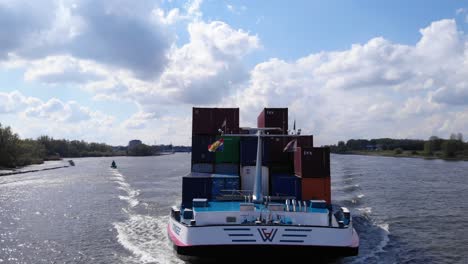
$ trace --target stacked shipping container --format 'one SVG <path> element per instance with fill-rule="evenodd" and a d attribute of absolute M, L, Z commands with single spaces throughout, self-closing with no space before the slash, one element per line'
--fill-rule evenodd
<path fill-rule="evenodd" d="M 239 108 L 193 108 L 192 129 L 192 152 L 191 169 L 192 173 L 188 176 L 183 178 L 183 194 L 182 203 L 183 207 L 191 207 L 193 198 L 200 198 L 215 199 L 221 194 L 221 190 L 236 190 L 240 189 L 239 163 L 239 137 L 231 136 L 223 136 L 224 144 L 223 151 L 213 152 L 208 152 L 208 146 L 220 138 L 221 130 L 226 134 L 230 134 L 239 133 Z"/>
<path fill-rule="evenodd" d="M 193 108 L 192 143 L 192 174 L 204 173 L 196 176 L 184 177 L 183 188 L 183 205 L 190 206 L 192 198 L 202 198 L 215 199 L 220 194 L 220 190 L 227 189 L 253 190 L 255 172 L 257 145 L 257 138 L 230 136 L 230 134 L 247 132 L 239 130 L 239 108 Z M 282 131 L 270 131 L 269 134 L 282 136 L 265 137 L 263 141 L 262 166 L 262 183 L 264 195 L 295 197 L 300 200 L 319 199 L 325 200 L 330 204 L 330 165 L 329 150 L 325 148 L 313 148 L 313 136 L 286 136 L 288 132 L 288 108 L 264 108 L 257 119 L 257 127 L 279 127 Z M 221 138 L 219 129 L 223 129 L 224 151 L 212 153 L 208 151 L 208 145 Z M 295 152 L 285 152 L 284 147 L 295 138 L 297 142 L 297 148 Z M 215 173 L 207 176 L 206 173 Z"/>
<path fill-rule="evenodd" d="M 324 200 L 328 203 L 331 203 L 331 194 L 330 171 L 330 153 L 329 148 L 325 148 L 307 147 L 303 146 L 297 148 L 294 154 L 294 169 L 297 176 L 301 177 L 302 187 L 302 200 L 308 200 L 312 199 L 317 200 Z"/>
<path fill-rule="evenodd" d="M 271 137 L 265 139 L 265 144 L 268 146 L 267 155 L 264 155 L 264 162 L 270 166 L 270 177 L 271 195 L 284 195 L 296 197 L 301 200 L 318 199 L 322 199 L 331 204 L 330 177 L 330 162 L 329 149 L 325 148 L 313 148 L 313 136 L 299 136 L 295 135 L 290 137 Z M 264 108 L 257 119 L 257 123 L 258 127 L 279 127 L 282 131 L 271 131 L 270 134 L 288 134 L 288 108 Z M 293 155 L 288 152 L 284 152 L 284 147 L 296 137 L 296 141 L 297 150 Z M 289 171 L 293 166 L 294 170 Z"/>
<path fill-rule="evenodd" d="M 192 172 L 217 173 L 239 175 L 239 137 L 231 136 L 223 136 L 224 142 L 224 151 L 212 153 L 208 151 L 208 146 L 220 138 L 221 132 L 218 130 L 223 130 L 225 135 L 239 133 L 239 108 L 193 108 L 192 129 Z"/>

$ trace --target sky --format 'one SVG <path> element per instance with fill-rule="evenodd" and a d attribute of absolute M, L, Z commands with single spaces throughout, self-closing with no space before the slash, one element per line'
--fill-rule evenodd
<path fill-rule="evenodd" d="M 452 133 L 462 133 L 468 140 L 468 34 L 468 1 L 372 1 L 318 1 L 164 0 L 116 1 L 92 0 L 44 0 L 40 1 L 0 0 L 0 123 L 11 128 L 23 138 L 35 138 L 41 135 L 122 145 L 133 139 L 139 139 L 148 144 L 163 144 L 190 145 L 192 107 L 240 107 L 240 126 L 255 126 L 257 116 L 264 107 L 288 107 L 290 127 L 294 120 L 304 134 L 313 134 L 317 146 L 354 138 L 409 138 L 426 139 L 433 135 L 446 138 Z"/>

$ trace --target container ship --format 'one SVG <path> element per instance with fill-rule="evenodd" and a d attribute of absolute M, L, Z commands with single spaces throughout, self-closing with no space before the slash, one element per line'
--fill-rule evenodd
<path fill-rule="evenodd" d="M 168 235 L 179 257 L 219 257 L 252 256 L 257 255 L 261 257 L 281 255 L 296 256 L 318 256 L 331 257 L 354 256 L 358 254 L 359 244 L 359 237 L 353 226 L 349 209 L 331 204 L 330 153 L 329 148 L 313 147 L 313 135 L 301 135 L 299 131 L 288 131 L 288 108 L 266 108 L 258 115 L 256 128 L 243 128 L 239 126 L 239 108 L 193 108 L 191 172 L 182 179 L 182 201 L 180 205 L 172 207 L 168 225 Z"/>

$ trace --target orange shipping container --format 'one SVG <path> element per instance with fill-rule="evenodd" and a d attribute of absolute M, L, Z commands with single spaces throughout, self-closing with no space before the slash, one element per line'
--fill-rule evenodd
<path fill-rule="evenodd" d="M 325 200 L 329 205 L 331 202 L 331 178 L 327 177 L 328 178 L 302 178 L 302 200 Z"/>

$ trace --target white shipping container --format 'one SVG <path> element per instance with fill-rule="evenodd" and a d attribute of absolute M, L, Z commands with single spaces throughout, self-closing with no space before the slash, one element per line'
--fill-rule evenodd
<path fill-rule="evenodd" d="M 255 180 L 256 168 L 255 166 L 242 166 L 241 169 L 241 189 L 244 190 L 253 191 L 254 185 Z M 268 167 L 264 166 L 262 166 L 262 193 L 265 197 L 265 195 L 269 195 L 269 171 Z"/>

